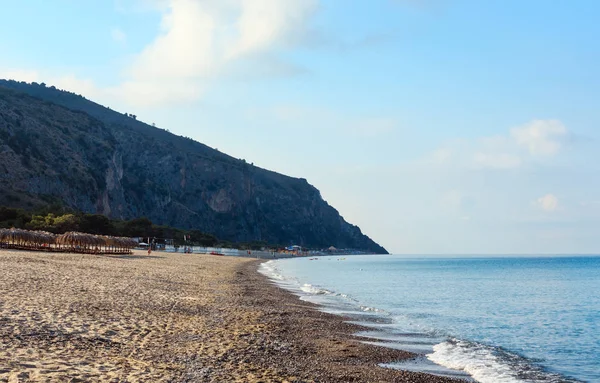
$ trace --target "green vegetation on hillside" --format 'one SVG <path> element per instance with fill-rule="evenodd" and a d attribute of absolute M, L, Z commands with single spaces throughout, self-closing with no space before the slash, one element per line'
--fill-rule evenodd
<path fill-rule="evenodd" d="M 134 237 L 149 238 L 157 243 L 164 243 L 166 239 L 172 239 L 174 245 L 190 245 L 210 247 L 225 247 L 245 249 L 259 249 L 268 246 L 263 242 L 241 243 L 233 243 L 220 240 L 214 236 L 197 230 L 184 230 L 167 226 L 154 225 L 148 218 L 138 218 L 130 220 L 114 220 L 99 214 L 89 214 L 78 212 L 73 212 L 55 205 L 32 212 L 19 209 L 0 206 L 0 228 L 9 228 L 13 227 L 22 229 L 46 231 L 57 234 L 61 234 L 70 231 L 75 231 L 100 235 L 107 235 L 123 237 Z M 190 239 L 184 242 L 184 236 Z"/>

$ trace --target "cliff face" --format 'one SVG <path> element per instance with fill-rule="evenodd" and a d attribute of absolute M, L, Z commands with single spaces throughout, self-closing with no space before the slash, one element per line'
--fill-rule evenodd
<path fill-rule="evenodd" d="M 130 218 L 146 216 L 156 223 L 185 228 L 195 228 L 232 241 L 262 240 L 274 243 L 321 247 L 330 246 L 354 248 L 379 253 L 387 253 L 383 248 L 361 233 L 359 228 L 346 222 L 337 212 L 321 198 L 319 191 L 304 180 L 289 177 L 257 167 L 219 152 L 195 141 L 168 133 L 101 106 L 74 94 L 39 85 L 0 80 L 0 205 L 27 207 L 57 201 L 79 210 L 104 214 L 113 218 Z"/>

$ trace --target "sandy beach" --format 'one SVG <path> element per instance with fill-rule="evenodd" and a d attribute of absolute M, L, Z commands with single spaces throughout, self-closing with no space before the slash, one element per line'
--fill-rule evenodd
<path fill-rule="evenodd" d="M 258 260 L 191 254 L 171 254 L 156 252 L 149 256 L 139 252 L 131 256 L 101 256 L 74 254 L 54 254 L 0 250 L 0 382 L 359 382 L 450 382 L 454 380 L 424 374 L 384 369 L 376 365 L 412 357 L 411 353 L 362 344 L 352 334 L 361 328 L 343 322 L 341 318 L 323 313 L 289 293 L 276 287 L 256 271 Z"/>

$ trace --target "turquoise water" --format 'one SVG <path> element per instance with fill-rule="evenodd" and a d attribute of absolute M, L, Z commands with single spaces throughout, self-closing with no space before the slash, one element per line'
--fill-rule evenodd
<path fill-rule="evenodd" d="M 479 382 L 600 382 L 600 257 L 522 258 L 409 258 L 401 256 L 349 256 L 345 257 L 320 257 L 317 261 L 305 258 L 271 261 L 261 266 L 261 271 L 286 288 L 293 290 L 306 300 L 321 304 L 326 311 L 347 315 L 374 330 L 362 334 L 365 340 L 377 344 L 384 340 L 386 345 L 419 352 L 427 363 L 417 364 L 417 369 L 427 369 L 428 363 L 467 373 Z M 415 369 L 411 364 L 391 366 Z"/>

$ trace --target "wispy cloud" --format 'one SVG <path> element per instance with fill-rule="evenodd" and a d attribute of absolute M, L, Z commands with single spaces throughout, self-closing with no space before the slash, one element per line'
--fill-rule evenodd
<path fill-rule="evenodd" d="M 526 124 L 510 129 L 508 134 L 465 140 L 455 140 L 436 150 L 428 156 L 428 160 L 431 164 L 479 169 L 488 169 L 505 170 L 516 169 L 534 161 L 543 161 L 558 155 L 564 149 L 570 136 L 567 128 L 559 120 L 535 120 Z"/>
<path fill-rule="evenodd" d="M 519 146 L 526 148 L 532 156 L 553 156 L 559 153 L 563 147 L 568 136 L 568 132 L 565 126 L 559 120 L 535 120 L 525 125 L 511 129 L 511 136 Z"/>
<path fill-rule="evenodd" d="M 534 203 L 535 206 L 542 210 L 546 212 L 552 212 L 556 211 L 559 207 L 559 199 L 553 194 L 548 194 L 546 195 L 541 197 L 537 199 Z"/>

